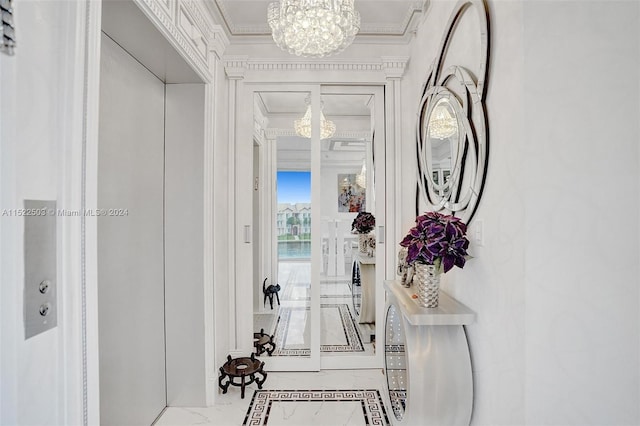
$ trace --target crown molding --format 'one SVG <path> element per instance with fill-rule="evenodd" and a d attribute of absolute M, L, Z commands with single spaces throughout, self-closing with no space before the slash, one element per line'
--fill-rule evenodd
<path fill-rule="evenodd" d="M 193 18 L 198 26 L 202 31 L 210 46 L 210 51 L 221 57 L 230 43 L 229 36 L 224 30 L 223 26 L 215 24 L 215 20 L 211 13 L 210 7 L 211 1 L 193 0 L 178 0 L 186 8 Z"/>
<path fill-rule="evenodd" d="M 202 31 L 204 35 L 207 40 L 211 40 L 214 38 L 213 31 L 213 23 L 201 12 L 204 7 L 203 2 L 198 0 L 180 0 L 180 2 L 190 14 L 193 18 L 196 24 Z"/>
<path fill-rule="evenodd" d="M 409 57 L 399 57 L 383 56 L 381 58 L 382 62 L 382 66 L 386 76 L 390 79 L 398 79 L 403 77 L 406 67 L 409 61 Z"/>
<path fill-rule="evenodd" d="M 230 41 L 223 29 L 221 25 L 214 25 L 212 29 L 212 33 L 213 37 L 210 42 L 211 51 L 217 55 L 218 59 L 222 58 L 226 48 L 230 45 Z"/>
<path fill-rule="evenodd" d="M 194 40 L 188 39 L 184 32 L 179 29 L 173 16 L 167 14 L 166 8 L 163 8 L 162 3 L 155 0 L 134 0 L 135 2 L 153 23 L 156 27 L 160 29 L 170 41 L 176 44 L 189 59 L 190 63 L 197 69 L 198 73 L 208 81 L 212 81 L 212 75 L 206 58 L 194 48 Z M 186 2 L 178 2 L 186 6 Z"/>
<path fill-rule="evenodd" d="M 231 79 L 240 79 L 244 78 L 245 73 L 247 69 L 248 60 L 248 56 L 244 55 L 240 56 L 224 56 L 222 59 L 224 63 L 224 67 L 226 75 Z"/>
<path fill-rule="evenodd" d="M 330 139 L 363 139 L 369 141 L 371 137 L 371 132 L 367 131 L 337 131 Z M 281 136 L 298 136 L 293 128 L 264 128 L 265 136 L 268 139 L 275 139 Z"/>

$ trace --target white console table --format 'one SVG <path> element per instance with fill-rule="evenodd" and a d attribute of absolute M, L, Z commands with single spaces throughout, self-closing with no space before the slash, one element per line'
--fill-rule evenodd
<path fill-rule="evenodd" d="M 384 333 L 385 351 L 385 373 L 387 377 L 387 401 L 392 409 L 391 419 L 395 425 L 468 425 L 471 417 L 473 396 L 473 383 L 469 349 L 463 325 L 475 323 L 476 314 L 441 290 L 438 308 L 422 308 L 412 296 L 416 288 L 405 288 L 397 281 L 384 281 L 387 298 Z"/>
<path fill-rule="evenodd" d="M 365 254 L 360 252 L 356 249 L 353 249 L 353 257 L 354 267 L 359 269 L 361 297 L 361 302 L 359 311 L 358 312 L 358 323 L 375 323 L 375 257 L 370 257 Z M 352 281 L 352 293 L 354 290 L 354 284 Z"/>

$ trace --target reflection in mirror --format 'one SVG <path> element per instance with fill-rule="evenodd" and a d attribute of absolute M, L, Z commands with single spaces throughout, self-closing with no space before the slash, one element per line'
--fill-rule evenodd
<path fill-rule="evenodd" d="M 407 398 L 408 380 L 406 365 L 405 344 L 405 332 L 401 313 L 397 309 L 395 305 L 391 305 L 387 312 L 385 336 L 385 364 L 389 398 L 396 419 L 401 420 L 404 416 Z"/>
<path fill-rule="evenodd" d="M 308 137 L 308 119 L 313 116 L 309 103 L 309 92 L 300 91 L 274 92 L 261 91 L 254 94 L 254 143 L 266 157 L 254 165 L 254 170 L 264 170 L 264 176 L 256 178 L 274 180 L 271 187 L 265 183 L 263 198 L 255 192 L 254 205 L 264 204 L 262 215 L 256 209 L 256 216 L 270 216 L 272 221 L 254 226 L 272 227 L 271 240 L 258 243 L 259 236 L 254 234 L 254 268 L 259 286 L 254 294 L 254 332 L 272 335 L 276 347 L 271 357 L 310 358 L 313 349 L 323 357 L 375 355 L 375 299 L 370 292 L 374 290 L 375 272 L 374 258 L 357 263 L 362 280 L 352 282 L 352 270 L 356 262 L 357 236 L 351 233 L 351 224 L 359 211 L 375 212 L 373 152 L 372 94 L 323 94 L 320 99 L 323 113 L 320 117 L 322 139 L 320 143 L 320 205 L 311 210 L 311 143 Z M 321 239 L 320 276 L 318 282 L 311 275 L 311 240 Z M 311 347 L 311 309 L 320 309 L 320 349 Z M 265 277 L 272 277 L 264 286 L 265 291 L 277 283 L 279 290 L 271 308 L 270 298 L 265 299 L 262 282 Z M 319 282 L 319 306 L 311 306 L 311 283 Z M 311 235 L 311 224 L 316 219 L 320 224 L 320 235 Z"/>
<path fill-rule="evenodd" d="M 333 137 L 322 140 L 320 166 L 322 189 L 320 210 L 322 238 L 321 291 L 321 357 L 357 355 L 373 355 L 375 351 L 375 299 L 371 293 L 375 283 L 375 262 L 373 258 L 358 258 L 358 235 L 351 233 L 352 222 L 359 212 L 367 211 L 375 214 L 374 186 L 372 176 L 373 168 L 371 94 L 349 94 L 332 92 L 322 94 L 321 99 L 327 119 L 335 122 L 336 132 Z"/>
<path fill-rule="evenodd" d="M 428 132 L 427 139 L 428 143 L 431 147 L 429 167 L 431 177 L 434 190 L 441 198 L 450 193 L 450 187 L 452 164 L 452 153 L 458 149 L 458 125 L 455 112 L 448 98 L 440 98 L 436 103 L 429 116 L 428 121 Z"/>
<path fill-rule="evenodd" d="M 296 135 L 293 123 L 301 120 L 307 110 L 305 99 L 309 98 L 309 92 L 265 92 L 254 93 L 254 138 L 259 140 L 263 151 L 262 168 L 258 165 L 254 170 L 264 170 L 264 176 L 258 178 L 265 181 L 265 190 L 262 198 L 265 212 L 263 216 L 272 219 L 262 224 L 269 232 L 263 233 L 269 241 L 254 244 L 254 270 L 261 271 L 262 277 L 272 277 L 271 281 L 259 287 L 254 295 L 254 333 L 262 330 L 273 337 L 275 349 L 271 355 L 275 357 L 309 358 L 311 354 L 311 317 L 310 313 L 311 265 L 311 155 L 309 139 Z M 269 284 L 277 293 L 272 304 L 269 295 Z M 253 203 L 262 203 L 255 190 L 256 196 Z"/>

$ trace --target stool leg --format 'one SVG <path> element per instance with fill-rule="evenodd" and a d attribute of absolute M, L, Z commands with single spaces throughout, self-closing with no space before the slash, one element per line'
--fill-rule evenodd
<path fill-rule="evenodd" d="M 245 393 L 245 375 L 246 374 L 242 373 L 241 378 L 241 399 L 244 399 Z"/>
<path fill-rule="evenodd" d="M 255 380 L 259 389 L 262 389 L 262 386 L 265 381 L 266 381 L 267 373 L 263 371 L 259 371 L 255 372 L 258 373 L 262 375 L 264 377 L 261 379 L 258 377 L 256 377 L 256 380 Z"/>
<path fill-rule="evenodd" d="M 231 381 L 231 379 L 229 378 L 227 378 L 227 383 L 223 385 L 223 381 L 225 377 L 228 377 L 222 368 L 220 368 L 221 375 L 219 378 L 219 387 L 223 390 L 223 394 L 226 394 Z"/>

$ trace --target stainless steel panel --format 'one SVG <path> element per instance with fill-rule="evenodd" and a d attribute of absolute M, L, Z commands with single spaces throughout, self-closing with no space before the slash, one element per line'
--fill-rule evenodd
<path fill-rule="evenodd" d="M 24 312 L 25 340 L 57 326 L 56 270 L 56 201 L 24 200 L 24 253 L 25 257 Z"/>

